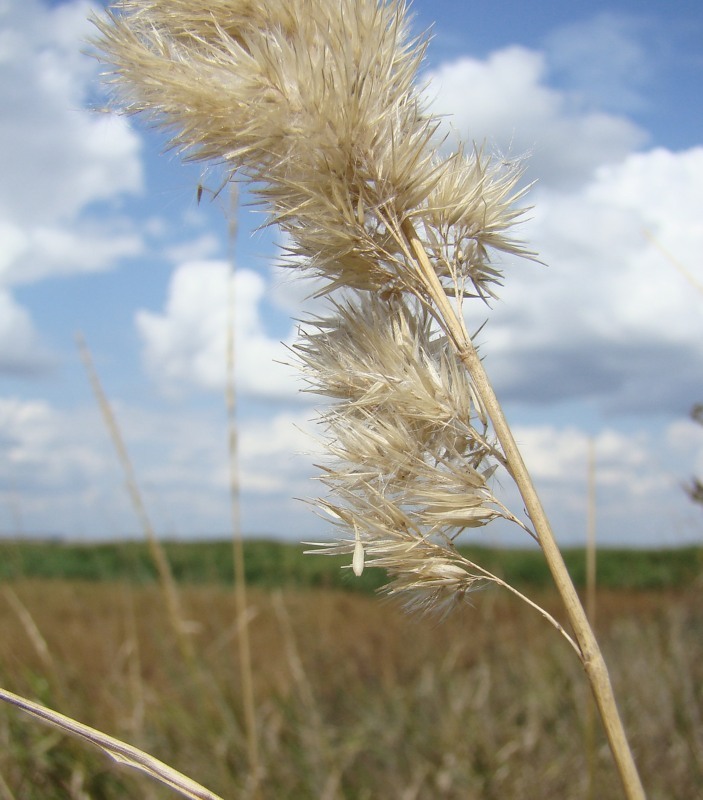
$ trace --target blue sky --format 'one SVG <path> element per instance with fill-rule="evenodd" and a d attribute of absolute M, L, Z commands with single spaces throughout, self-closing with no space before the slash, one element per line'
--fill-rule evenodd
<path fill-rule="evenodd" d="M 520 231 L 546 264 L 505 261 L 505 287 L 493 308 L 471 308 L 468 321 L 481 331 L 481 349 L 563 544 L 584 540 L 588 441 L 595 442 L 598 483 L 598 537 L 606 544 L 664 546 L 702 540 L 703 513 L 686 499 L 680 485 L 694 474 L 703 475 L 703 429 L 687 418 L 692 405 L 703 400 L 703 15 L 699 2 L 496 2 L 492 4 L 415 0 L 417 32 L 433 26 L 424 76 L 435 111 L 446 116 L 448 138 L 475 141 L 506 158 L 525 158 L 532 210 Z M 123 481 L 74 344 L 74 334 L 83 331 L 120 424 L 156 528 L 165 537 L 224 535 L 228 532 L 226 425 L 224 407 L 224 328 L 228 276 L 227 191 L 212 199 L 219 177 L 164 153 L 164 139 L 136 121 L 103 114 L 98 65 L 82 53 L 95 3 L 4 0 L 0 5 L 0 243 L 0 533 L 98 539 L 140 534 Z M 246 533 L 294 540 L 325 537 L 330 528 L 296 497 L 314 497 L 314 405 L 286 360 L 298 316 L 315 306 L 304 299 L 309 289 L 275 267 L 275 231 L 256 232 L 261 216 L 240 207 L 235 248 L 243 526 Z M 521 543 L 519 532 L 490 527 L 479 535 L 491 543 Z M 517 513 L 521 507 L 505 480 L 505 499 Z M 196 194 L 200 181 L 207 187 L 199 204 Z"/>

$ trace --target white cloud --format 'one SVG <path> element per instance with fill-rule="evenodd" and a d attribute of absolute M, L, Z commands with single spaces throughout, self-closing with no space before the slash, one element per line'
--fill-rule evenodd
<path fill-rule="evenodd" d="M 586 526 L 589 447 L 594 447 L 598 537 L 601 543 L 637 546 L 663 547 L 684 541 L 700 540 L 700 525 L 696 526 L 695 510 L 682 489 L 682 485 L 703 457 L 703 432 L 692 431 L 693 424 L 678 421 L 654 431 L 628 433 L 607 427 L 593 437 L 574 426 L 560 427 L 552 425 L 515 426 L 514 433 L 560 542 L 567 545 L 583 542 Z M 512 484 L 504 487 L 507 504 L 518 513 L 522 507 Z M 519 541 L 511 531 L 511 542 Z"/>
<path fill-rule="evenodd" d="M 0 528 L 10 532 L 70 533 L 79 528 L 83 511 L 93 524 L 100 519 L 99 508 L 105 509 L 101 524 L 109 527 L 111 515 L 115 511 L 114 492 L 105 492 L 104 479 L 110 474 L 109 462 L 96 444 L 97 421 L 95 414 L 63 412 L 52 407 L 43 400 L 24 400 L 14 397 L 0 397 L 0 484 L 4 489 L 4 509 L 0 508 Z M 92 500 L 96 505 L 90 510 Z"/>
<path fill-rule="evenodd" d="M 0 374 L 27 374 L 43 369 L 50 361 L 50 355 L 41 344 L 37 333 L 28 314 L 13 298 L 9 293 L 0 288 Z"/>
<path fill-rule="evenodd" d="M 142 179 L 138 140 L 124 118 L 96 113 L 86 108 L 92 89 L 97 84 L 98 64 L 83 54 L 86 39 L 92 32 L 88 17 L 93 5 L 78 1 L 48 8 L 36 0 L 25 2 L 14 0 L 2 9 L 3 36 L 0 42 L 0 102 L 6 123 L 0 131 L 0 171 L 4 175 L 0 190 L 0 217 L 28 227 L 70 221 L 90 203 L 115 197 L 121 193 L 140 191 Z"/>
<path fill-rule="evenodd" d="M 165 252 L 166 257 L 175 264 L 193 261 L 201 261 L 213 257 L 221 247 L 221 244 L 217 237 L 211 232 L 206 232 L 194 239 L 177 243 L 167 248 Z"/>
<path fill-rule="evenodd" d="M 144 359 L 149 371 L 165 390 L 194 387 L 223 391 L 226 372 L 226 335 L 230 278 L 229 264 L 223 261 L 201 261 L 183 264 L 174 271 L 170 283 L 164 313 L 158 314 L 142 310 L 136 313 L 136 324 L 144 344 Z M 258 396 L 275 397 L 295 397 L 298 387 L 293 368 L 277 363 L 288 358 L 287 352 L 281 342 L 267 335 L 261 317 L 267 289 L 262 277 L 253 271 L 242 269 L 235 272 L 235 321 L 236 373 L 241 391 Z"/>
<path fill-rule="evenodd" d="M 488 363 L 505 397 L 529 403 L 562 400 L 572 397 L 595 400 L 614 410 L 684 412 L 698 397 L 703 366 L 703 315 L 703 297 L 659 249 L 662 245 L 702 283 L 703 225 L 699 219 L 703 200 L 703 148 L 676 153 L 660 149 L 627 157 L 622 163 L 600 168 L 591 183 L 571 193 L 544 190 L 536 194 L 533 219 L 523 231 L 549 267 L 526 263 L 511 264 L 484 337 Z M 471 304 L 468 311 L 480 316 L 486 312 Z M 655 236 L 656 244 L 647 238 L 646 230 Z"/>
<path fill-rule="evenodd" d="M 121 403 L 115 403 L 115 411 L 128 447 L 134 458 L 138 479 L 158 531 L 164 533 L 227 534 L 230 524 L 229 488 L 230 484 L 228 440 L 223 402 L 222 415 L 167 406 L 159 411 L 149 411 Z M 241 422 L 238 432 L 237 467 L 244 532 L 294 537 L 314 524 L 314 516 L 306 506 L 293 498 L 308 496 L 319 488 L 311 484 L 312 467 L 309 411 L 272 413 L 261 419 L 247 419 Z"/>
<path fill-rule="evenodd" d="M 96 203 L 117 202 L 122 195 L 141 191 L 142 177 L 139 140 L 125 119 L 90 110 L 98 80 L 98 64 L 83 53 L 92 28 L 88 18 L 95 5 L 79 0 L 49 6 L 37 0 L 10 0 L 0 6 L 0 101 L 3 123 L 0 127 L 0 236 L 3 246 L 0 256 L 0 288 L 35 282 L 44 278 L 100 270 L 113 266 L 119 258 L 135 255 L 144 248 L 135 222 L 113 213 L 107 221 L 98 222 L 88 216 Z M 3 295 L 6 313 L 2 321 L 0 371 L 31 371 L 46 361 L 44 349 L 28 311 L 7 293 Z"/>
<path fill-rule="evenodd" d="M 43 401 L 0 396 L 0 530 L 57 533 L 103 538 L 142 533 L 124 488 L 124 481 L 97 407 L 60 410 Z M 229 529 L 228 456 L 224 416 L 165 406 L 157 410 L 145 410 L 112 398 L 113 409 L 136 472 L 138 484 L 157 532 L 161 535 L 225 535 Z M 700 514 L 680 487 L 703 463 L 703 429 L 691 422 L 680 421 L 650 433 L 603 430 L 594 437 L 596 457 L 598 538 L 600 543 L 663 546 L 700 537 Z M 308 506 L 293 498 L 313 498 L 324 489 L 310 478 L 317 473 L 312 461 L 319 460 L 307 409 L 246 422 L 240 428 L 239 461 L 244 531 L 299 539 L 333 534 L 332 526 L 318 519 Z M 515 434 L 562 545 L 582 542 L 585 530 L 588 434 L 574 426 L 516 426 Z M 508 533 L 493 525 L 476 536 L 493 542 L 526 544 L 525 535 L 513 527 Z M 505 500 L 518 514 L 522 506 L 504 475 Z"/>
<path fill-rule="evenodd" d="M 442 65 L 425 76 L 431 81 L 427 94 L 433 99 L 432 112 L 447 116 L 445 130 L 451 128 L 459 138 L 497 149 L 507 157 L 529 157 L 526 165 L 529 180 L 538 179 L 544 186 L 571 187 L 588 179 L 596 168 L 605 163 L 617 162 L 644 141 L 644 133 L 631 121 L 620 115 L 579 107 L 568 94 L 547 86 L 547 63 L 545 54 L 519 46 L 512 46 L 494 52 L 485 60 L 466 57 Z"/>
<path fill-rule="evenodd" d="M 0 221 L 0 236 L 6 237 L 9 247 L 0 256 L 0 282 L 8 286 L 33 283 L 45 278 L 96 272 L 111 268 L 120 258 L 136 256 L 145 250 L 141 236 L 135 232 L 131 223 L 121 224 L 118 218 L 106 223 L 78 220 L 69 225 L 53 224 L 26 226 Z"/>
<path fill-rule="evenodd" d="M 141 535 L 138 520 L 128 498 L 113 448 L 96 407 L 60 410 L 43 401 L 0 396 L 0 532 L 81 535 L 91 538 L 114 538 L 129 534 Z M 223 417 L 166 407 L 152 412 L 111 398 L 111 404 L 135 469 L 138 485 L 158 535 L 226 535 L 230 525 L 227 438 Z M 305 412 L 280 414 L 242 427 L 239 457 L 244 532 L 296 537 L 314 525 L 315 517 L 305 505 L 291 498 L 315 491 L 308 483 L 312 470 L 309 456 L 298 455 L 310 442 L 301 429 L 307 426 Z"/>

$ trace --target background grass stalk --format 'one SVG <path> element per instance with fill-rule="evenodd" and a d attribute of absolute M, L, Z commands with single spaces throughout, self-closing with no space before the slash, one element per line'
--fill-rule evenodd
<path fill-rule="evenodd" d="M 539 539 L 539 543 L 563 603 L 580 651 L 580 658 L 592 689 L 625 793 L 628 800 L 644 800 L 645 794 L 617 706 L 607 667 L 594 633 L 565 564 L 548 519 L 505 416 L 478 354 L 467 332 L 461 316 L 451 304 L 411 223 L 407 220 L 403 226 L 403 231 L 418 264 L 419 272 L 427 294 L 436 305 L 441 324 L 457 347 L 457 354 L 471 375 L 504 453 L 510 473 L 516 484 Z"/>
<path fill-rule="evenodd" d="M 243 706 L 252 796 L 259 797 L 260 773 L 255 703 L 252 670 L 252 662 L 247 601 L 245 562 L 241 517 L 236 389 L 235 366 L 236 343 L 235 339 L 234 314 L 236 297 L 235 277 L 234 244 L 236 237 L 236 186 L 232 185 L 230 198 L 231 206 L 229 220 L 229 238 L 231 270 L 228 283 L 227 325 L 226 334 L 226 401 L 228 425 L 229 485 L 234 567 L 234 584 L 237 634 L 236 640 L 240 671 L 240 683 Z"/>
<path fill-rule="evenodd" d="M 46 670 L 56 679 L 59 674 L 55 662 L 45 639 L 31 614 L 27 608 L 10 586 L 3 586 L 3 594 L 20 621 L 34 649 Z"/>
<path fill-rule="evenodd" d="M 203 662 L 194 645 L 192 636 L 196 629 L 184 613 L 180 595 L 165 549 L 155 533 L 136 479 L 136 475 L 118 424 L 107 397 L 102 387 L 89 350 L 82 336 L 77 334 L 77 343 L 94 392 L 124 472 L 128 491 L 134 508 L 141 523 L 151 558 L 156 568 L 159 586 L 163 595 L 169 622 L 174 633 L 180 656 L 187 667 L 192 681 L 203 708 L 207 707 L 217 712 L 229 725 L 231 733 L 235 730 L 218 687 L 209 677 L 203 666 Z"/>
<path fill-rule="evenodd" d="M 132 463 L 110 404 L 101 384 L 88 347 L 82 334 L 77 333 L 76 340 L 80 355 L 125 476 L 126 486 L 135 511 L 139 519 L 159 576 L 170 621 L 177 637 L 182 656 L 192 666 L 195 662 L 195 653 L 189 636 L 176 585 L 166 554 L 155 533 L 139 488 Z"/>
<path fill-rule="evenodd" d="M 597 574 L 596 517 L 596 451 L 595 440 L 592 436 L 588 441 L 587 490 L 586 572 L 586 611 L 591 627 L 595 629 L 597 602 L 596 586 Z M 595 711 L 593 703 L 593 698 L 589 696 L 587 703 L 585 740 L 588 764 L 588 800 L 595 800 L 596 784 L 597 748 L 595 733 Z"/>

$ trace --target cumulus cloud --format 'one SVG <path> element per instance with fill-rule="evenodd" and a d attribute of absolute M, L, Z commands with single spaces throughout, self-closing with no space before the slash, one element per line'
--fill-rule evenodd
<path fill-rule="evenodd" d="M 0 97 L 4 118 L 13 124 L 3 126 L 0 135 L 0 169 L 3 179 L 0 189 L 0 218 L 30 227 L 71 220 L 90 203 L 112 198 L 122 192 L 134 192 L 141 188 L 142 178 L 138 139 L 123 118 L 96 113 L 87 108 L 93 88 L 97 84 L 98 65 L 82 53 L 92 27 L 88 20 L 92 5 L 81 1 L 48 7 L 36 0 L 6 3 L 1 10 L 3 27 L 0 43 Z"/>
<path fill-rule="evenodd" d="M 602 543 L 630 546 L 666 547 L 683 541 L 694 542 L 700 539 L 700 526 L 696 519 L 696 511 L 682 489 L 682 483 L 703 456 L 703 431 L 696 431 L 692 422 L 677 421 L 657 428 L 627 432 L 608 427 L 593 435 L 575 426 L 538 425 L 514 427 L 515 435 L 561 545 L 574 545 L 584 541 L 587 515 L 587 473 L 590 447 L 595 457 L 598 537 Z M 523 508 L 511 484 L 504 488 L 506 502 L 515 512 Z M 510 542 L 520 542 L 515 532 L 509 530 Z"/>
<path fill-rule="evenodd" d="M 201 261 L 184 263 L 172 275 L 163 314 L 143 310 L 136 313 L 136 324 L 144 345 L 144 359 L 150 373 L 166 391 L 195 387 L 223 391 L 226 372 L 226 335 L 230 286 L 230 268 L 226 261 Z M 236 373 L 241 391 L 254 396 L 274 398 L 295 397 L 299 385 L 294 376 L 294 369 L 277 362 L 287 359 L 286 350 L 279 340 L 268 336 L 262 318 L 262 309 L 266 301 L 267 288 L 263 278 L 253 270 L 239 269 L 234 278 L 235 311 Z"/>
<path fill-rule="evenodd" d="M 221 243 L 212 232 L 208 232 L 184 242 L 177 243 L 167 248 L 165 252 L 166 257 L 176 265 L 183 262 L 200 261 L 213 257 L 221 247 Z"/>
<path fill-rule="evenodd" d="M 458 138 L 496 149 L 506 157 L 529 158 L 526 163 L 529 180 L 538 179 L 542 185 L 562 188 L 575 186 L 589 178 L 597 167 L 605 163 L 616 163 L 645 140 L 644 132 L 624 116 L 578 105 L 567 91 L 552 88 L 547 82 L 548 63 L 544 53 L 518 46 L 511 46 L 492 52 L 486 60 L 464 57 L 441 65 L 426 76 L 429 82 L 428 94 L 433 100 L 431 108 L 434 113 L 446 115 L 445 131 L 452 131 L 449 141 Z"/>
<path fill-rule="evenodd" d="M 97 422 L 95 414 L 59 411 L 42 399 L 24 399 L 0 396 L 0 529 L 10 534 L 26 533 L 63 534 L 70 532 L 63 526 L 71 526 L 73 532 L 83 528 L 82 522 L 89 520 L 94 524 L 100 517 L 109 530 L 111 514 L 115 508 L 113 497 L 115 492 L 105 492 L 104 479 L 109 473 L 109 463 L 96 445 Z M 105 515 L 97 513 L 102 505 Z"/>
<path fill-rule="evenodd" d="M 43 400 L 0 397 L 0 531 L 10 534 L 27 533 L 78 535 L 98 539 L 141 534 L 139 523 L 123 488 L 124 480 L 97 408 L 58 409 Z M 226 535 L 230 524 L 227 438 L 223 419 L 206 413 L 174 408 L 147 410 L 113 399 L 111 403 L 135 468 L 140 489 L 157 532 L 162 535 Z M 292 497 L 309 494 L 310 457 L 299 455 L 311 443 L 303 430 L 307 425 L 307 414 L 285 412 L 270 419 L 247 425 L 241 433 L 239 455 L 243 521 L 247 533 L 298 536 L 315 522 L 310 510 Z"/>
<path fill-rule="evenodd" d="M 50 356 L 41 343 L 30 317 L 26 311 L 13 298 L 9 293 L 0 289 L 0 374 L 21 375 L 31 374 L 43 369 L 51 360 Z"/>
<path fill-rule="evenodd" d="M 138 255 L 144 250 L 142 238 L 129 223 L 121 224 L 119 220 L 104 222 L 88 221 L 79 219 L 69 225 L 55 224 L 25 226 L 0 220 L 0 234 L 9 245 L 0 256 L 0 283 L 10 286 L 35 283 L 45 278 L 96 272 L 113 267 L 119 259 Z"/>
<path fill-rule="evenodd" d="M 574 426 L 518 426 L 514 431 L 563 545 L 582 541 L 585 527 L 587 450 L 592 439 L 596 451 L 599 539 L 608 543 L 666 546 L 675 541 L 694 541 L 701 531 L 695 520 L 699 512 L 686 497 L 680 486 L 703 462 L 703 430 L 692 421 L 678 421 L 653 431 L 628 433 L 609 428 L 592 437 Z M 43 401 L 0 396 L 0 531 L 80 534 L 93 539 L 140 533 L 110 442 L 96 408 L 58 409 Z M 156 530 L 163 535 L 223 535 L 229 526 L 227 440 L 223 419 L 208 413 L 169 407 L 148 411 L 113 398 L 113 408 L 134 463 L 140 487 Z M 244 531 L 295 538 L 332 534 L 332 528 L 294 497 L 315 497 L 321 487 L 310 479 L 316 472 L 311 463 L 317 459 L 308 410 L 299 410 L 248 422 L 240 432 L 240 470 Z M 505 538 L 495 525 L 480 534 L 481 540 L 526 544 L 525 535 L 514 529 Z M 505 500 L 518 513 L 521 505 L 506 480 Z"/>
<path fill-rule="evenodd" d="M 223 403 L 222 416 L 185 409 L 177 404 L 166 406 L 159 413 L 118 401 L 114 407 L 129 447 L 137 457 L 140 481 L 162 506 L 168 497 L 175 502 L 178 495 L 194 496 L 200 493 L 220 497 L 220 507 L 225 509 L 230 485 L 228 443 Z M 310 433 L 309 413 L 303 410 L 293 412 L 284 410 L 259 419 L 249 418 L 238 432 L 238 475 L 240 488 L 250 503 L 283 500 L 303 487 L 311 471 L 309 454 L 314 441 Z M 227 526 L 229 517 L 225 512 L 221 524 Z M 199 500 L 195 505 L 202 510 L 203 503 Z"/>
<path fill-rule="evenodd" d="M 96 204 L 112 203 L 126 193 L 136 193 L 143 187 L 139 140 L 124 119 L 91 110 L 99 65 L 84 55 L 85 41 L 92 31 L 87 17 L 95 6 L 82 0 L 48 6 L 38 0 L 11 0 L 0 5 L 0 103 L 4 120 L 0 131 L 0 238 L 4 244 L 0 258 L 0 280 L 5 308 L 0 345 L 0 372 L 33 371 L 49 361 L 27 307 L 23 307 L 8 293 L 13 285 L 34 283 L 45 278 L 99 270 L 113 266 L 119 259 L 142 251 L 142 241 L 134 221 L 116 214 L 102 221 L 90 216 Z"/>
<path fill-rule="evenodd" d="M 29 491 L 38 492 L 69 488 L 74 485 L 77 477 L 100 476 L 104 471 L 103 461 L 89 445 L 96 432 L 96 421 L 93 414 L 83 419 L 82 425 L 69 413 L 64 413 L 55 409 L 44 400 L 24 400 L 14 397 L 1 397 L 0 402 L 0 440 L 3 452 L 2 466 L 6 477 L 12 471 L 15 482 L 23 484 Z"/>
<path fill-rule="evenodd" d="M 129 448 L 133 452 L 139 481 L 158 531 L 164 534 L 226 535 L 230 528 L 230 457 L 224 411 L 221 415 L 170 405 L 157 412 L 118 402 L 115 409 Z M 247 419 L 241 423 L 238 432 L 237 475 L 240 492 L 243 531 L 247 533 L 298 538 L 315 526 L 315 518 L 308 507 L 296 498 L 307 497 L 319 489 L 311 480 L 314 470 L 312 463 L 316 445 L 312 436 L 309 410 L 281 411 Z"/>
<path fill-rule="evenodd" d="M 701 295 L 667 257 L 669 252 L 701 282 L 700 253 L 703 246 L 703 226 L 700 221 L 703 178 L 703 148 L 678 153 L 660 149 L 628 156 L 620 164 L 600 167 L 592 181 L 573 193 L 545 190 L 536 195 L 533 218 L 523 232 L 549 266 L 526 263 L 510 265 L 500 301 L 491 314 L 485 340 L 491 368 L 504 397 L 527 403 L 555 402 L 577 397 L 596 401 L 610 411 L 682 413 L 699 397 L 703 371 Z"/>
<path fill-rule="evenodd" d="M 276 494 L 284 498 L 293 497 L 306 497 L 319 490 L 319 486 L 312 486 L 311 478 L 315 471 L 312 465 L 313 457 L 320 452 L 320 445 L 314 437 L 314 423 L 308 410 L 300 410 L 295 412 L 283 411 L 269 419 L 253 421 L 241 428 L 240 435 L 241 459 L 241 479 L 243 488 L 261 495 Z"/>
<path fill-rule="evenodd" d="M 553 32 L 542 52 L 514 46 L 495 51 L 483 60 L 465 57 L 442 65 L 429 75 L 433 109 L 447 115 L 447 123 L 461 138 L 488 143 L 509 156 L 527 155 L 528 176 L 539 181 L 530 199 L 534 207 L 521 233 L 547 264 L 547 268 L 527 263 L 509 265 L 500 303 L 490 313 L 469 303 L 467 314 L 474 330 L 488 317 L 490 322 L 483 335 L 491 372 L 504 399 L 537 406 L 575 400 L 596 403 L 600 411 L 684 413 L 699 394 L 702 367 L 700 305 L 686 280 L 677 275 L 662 247 L 694 271 L 700 262 L 701 151 L 675 153 L 662 149 L 638 153 L 646 134 L 622 113 L 638 107 L 649 71 L 641 24 L 633 18 L 601 14 Z"/>

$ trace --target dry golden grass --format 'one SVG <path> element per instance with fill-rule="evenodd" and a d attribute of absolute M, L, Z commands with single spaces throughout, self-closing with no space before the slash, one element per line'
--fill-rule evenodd
<path fill-rule="evenodd" d="M 338 592 L 253 593 L 251 630 L 264 798 L 497 798 L 550 800 L 587 797 L 584 738 L 588 691 L 572 654 L 533 611 L 493 590 L 477 596 L 477 603 L 439 624 L 408 617 L 386 601 Z M 9 689 L 33 697 L 149 751 L 228 798 L 246 798 L 247 757 L 238 684 L 232 592 L 220 587 L 185 588 L 181 599 L 193 624 L 198 669 L 183 664 L 166 618 L 159 588 L 24 580 L 11 585 L 46 643 L 49 661 L 6 596 L 0 597 L 0 682 Z M 703 797 L 703 623 L 699 594 L 618 592 L 599 596 L 599 624 L 603 645 L 624 704 L 622 710 L 650 798 L 692 800 Z M 0 798 L 166 798 L 174 795 L 147 780 L 117 772 L 103 757 L 4 707 L 0 711 Z M 598 737 L 596 798 L 620 798 L 620 788 L 604 738 Z M 556 614 L 557 601 L 547 594 L 540 599 Z"/>

